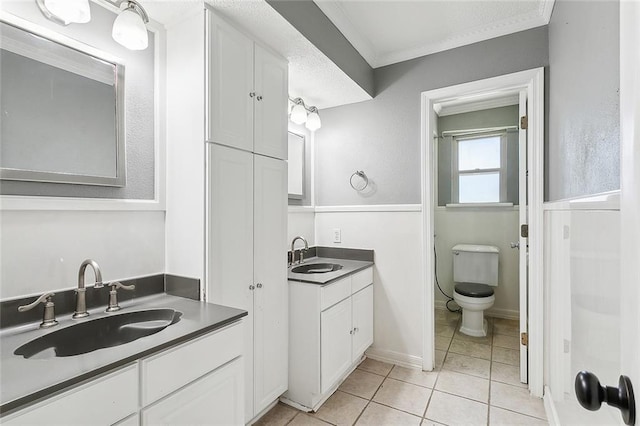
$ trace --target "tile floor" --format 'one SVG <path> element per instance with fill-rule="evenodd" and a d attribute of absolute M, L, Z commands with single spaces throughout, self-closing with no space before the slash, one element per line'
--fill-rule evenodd
<path fill-rule="evenodd" d="M 436 368 L 432 373 L 367 359 L 350 375 L 316 413 L 303 413 L 280 402 L 256 424 L 273 426 L 296 425 L 439 425 L 540 425 L 547 424 L 542 400 L 530 397 L 526 388 L 519 380 L 519 327 L 516 321 L 489 318 L 489 335 L 480 339 L 458 333 L 460 314 L 436 310 Z"/>

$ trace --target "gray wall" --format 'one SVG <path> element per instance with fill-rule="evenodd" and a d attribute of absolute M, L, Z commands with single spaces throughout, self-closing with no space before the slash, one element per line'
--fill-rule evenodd
<path fill-rule="evenodd" d="M 518 126 L 519 105 L 510 106 L 439 117 L 437 125 L 439 134 L 446 131 L 485 128 L 507 126 Z M 452 136 L 447 136 L 438 140 L 438 205 L 443 206 L 451 202 L 452 164 L 451 156 L 452 148 Z M 519 186 L 518 164 L 519 156 L 518 144 L 519 140 L 518 131 L 508 131 L 507 136 L 507 199 L 502 201 L 518 204 Z"/>
<path fill-rule="evenodd" d="M 620 188 L 619 136 L 619 3 L 614 1 L 578 1 L 556 0 L 549 27 L 549 80 L 547 84 L 549 91 L 547 158 L 547 200 L 555 200 L 613 190 Z"/>
<path fill-rule="evenodd" d="M 316 174 L 316 201 L 318 205 L 403 204 L 417 204 L 421 202 L 420 161 L 420 94 L 424 91 L 544 66 L 548 65 L 548 47 L 547 26 L 529 30 L 426 56 L 374 70 L 377 96 L 372 100 L 321 111 L 323 126 L 315 134 Z M 371 190 L 359 194 L 349 186 L 349 178 L 355 170 L 364 170 L 370 178 Z"/>
<path fill-rule="evenodd" d="M 2 10 L 21 17 L 41 26 L 87 44 L 121 59 L 125 66 L 125 87 L 127 182 L 124 188 L 100 187 L 96 186 L 8 181 L 0 181 L 0 195 L 20 195 L 127 199 L 154 199 L 154 194 L 154 46 L 154 34 L 149 31 L 149 47 L 143 51 L 131 51 L 117 44 L 111 37 L 111 29 L 116 15 L 92 2 L 91 7 L 92 18 L 90 23 L 64 27 L 47 20 L 42 15 L 34 2 L 3 1 Z"/>

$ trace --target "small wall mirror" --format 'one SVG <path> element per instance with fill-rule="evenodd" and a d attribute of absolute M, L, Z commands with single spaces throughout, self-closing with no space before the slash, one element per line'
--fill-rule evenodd
<path fill-rule="evenodd" d="M 305 137 L 296 133 L 288 132 L 288 198 L 293 199 L 303 199 L 304 195 L 305 155 Z"/>
<path fill-rule="evenodd" d="M 0 155 L 0 178 L 7 180 L 34 181 L 111 186 L 125 186 L 124 87 L 124 66 L 112 59 L 87 53 L 5 22 L 0 22 L 0 83 L 2 90 L 0 109 L 2 116 Z"/>

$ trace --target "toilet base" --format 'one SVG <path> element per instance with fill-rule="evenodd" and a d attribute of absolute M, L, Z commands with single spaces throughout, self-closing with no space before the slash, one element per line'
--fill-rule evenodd
<path fill-rule="evenodd" d="M 462 323 L 460 328 L 460 332 L 467 335 L 475 337 L 483 337 L 487 336 L 488 326 L 488 321 L 483 317 L 484 311 L 471 311 L 463 308 L 462 317 Z"/>

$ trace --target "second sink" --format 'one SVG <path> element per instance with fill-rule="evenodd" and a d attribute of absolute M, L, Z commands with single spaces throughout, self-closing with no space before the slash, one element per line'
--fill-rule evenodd
<path fill-rule="evenodd" d="M 342 265 L 330 263 L 312 263 L 308 264 L 305 264 L 292 268 L 291 272 L 296 273 L 307 274 L 311 274 L 326 273 L 336 271 L 342 269 Z"/>
<path fill-rule="evenodd" d="M 67 357 L 87 353 L 99 349 L 116 346 L 131 342 L 140 338 L 154 334 L 179 321 L 181 312 L 170 309 L 152 309 L 125 313 L 86 321 L 50 333 L 30 341 L 16 349 L 14 354 L 29 358 L 42 359 L 56 357 Z"/>

